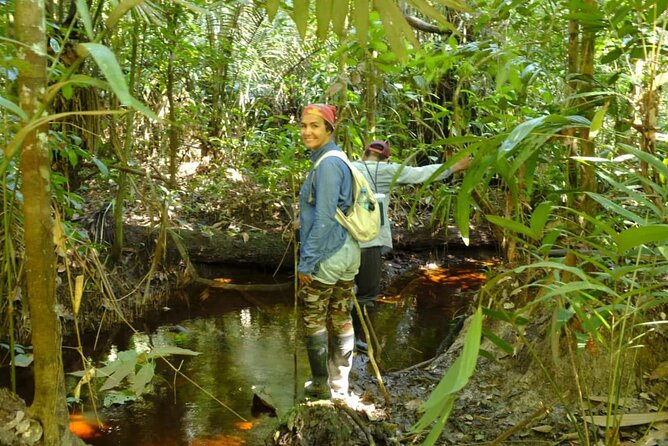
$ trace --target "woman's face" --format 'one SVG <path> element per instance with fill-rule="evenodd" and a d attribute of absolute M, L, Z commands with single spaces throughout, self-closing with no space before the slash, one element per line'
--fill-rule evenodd
<path fill-rule="evenodd" d="M 323 118 L 311 113 L 308 113 L 301 118 L 301 136 L 306 147 L 313 151 L 317 150 L 327 143 L 329 141 L 332 132 L 327 128 L 326 123 Z"/>

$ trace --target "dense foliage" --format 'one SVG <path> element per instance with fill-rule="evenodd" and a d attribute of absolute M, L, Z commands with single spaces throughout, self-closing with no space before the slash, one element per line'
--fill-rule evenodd
<path fill-rule="evenodd" d="M 664 58 L 668 1 L 630 0 L 596 2 L 592 0 L 470 1 L 467 5 L 454 1 L 322 1 L 264 2 L 229 0 L 217 2 L 47 2 L 48 65 L 46 90 L 39 100 L 45 115 L 21 108 L 18 76 L 27 69 L 26 49 L 17 39 L 15 1 L 0 1 L 0 31 L 0 100 L 3 196 L 2 259 L 3 333 L 14 335 L 14 305 L 21 300 L 24 261 L 22 173 L 18 155 L 29 132 L 48 125 L 43 141 L 49 152 L 59 272 L 67 272 L 70 293 L 76 303 L 85 287 L 110 293 L 96 249 L 108 242 L 112 261 L 122 262 L 124 220 L 140 217 L 145 224 L 163 228 L 185 222 L 170 220 L 174 208 L 186 223 L 219 228 L 245 224 L 284 228 L 292 217 L 295 189 L 307 168 L 306 154 L 299 141 L 295 118 L 304 103 L 326 101 L 339 106 L 338 140 L 353 157 L 372 138 L 389 139 L 395 160 L 415 165 L 444 160 L 444 168 L 470 153 L 475 161 L 459 185 L 430 183 L 397 194 L 395 213 L 406 212 L 412 218 L 431 214 L 433 222 L 455 222 L 465 239 L 483 220 L 491 224 L 507 265 L 490 279 L 483 294 L 487 318 L 512 323 L 520 334 L 535 312 L 554 314 L 549 336 L 556 356 L 563 339 L 576 343 L 570 357 L 576 367 L 586 363 L 587 346 L 598 345 L 612 359 L 608 393 L 613 399 L 624 395 L 639 371 L 628 367 L 637 344 L 666 316 L 665 272 L 668 262 L 664 244 L 668 238 L 663 86 L 668 80 Z M 165 247 L 158 244 L 146 283 L 158 272 Z M 94 216 L 115 221 L 113 233 L 102 234 Z M 518 285 L 508 295 L 495 292 L 509 281 Z M 496 337 L 497 346 L 511 352 L 515 347 Z M 589 432 L 580 428 L 581 441 L 590 444 Z M 74 285 L 76 276 L 87 275 L 86 284 Z M 605 444 L 616 444 L 612 434 Z"/>

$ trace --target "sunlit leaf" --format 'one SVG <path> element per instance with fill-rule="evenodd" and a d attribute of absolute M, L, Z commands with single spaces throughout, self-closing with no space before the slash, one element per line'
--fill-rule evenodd
<path fill-rule="evenodd" d="M 329 27 L 332 16 L 332 12 L 333 0 L 316 0 L 315 5 L 316 12 L 317 30 L 317 35 L 319 39 L 324 40 L 328 37 L 329 31 Z"/>
<path fill-rule="evenodd" d="M 86 0 L 76 0 L 76 7 L 79 15 L 84 25 L 84 28 L 89 41 L 94 41 L 94 34 L 92 22 L 89 9 Z"/>
<path fill-rule="evenodd" d="M 147 0 L 121 0 L 117 5 L 111 12 L 106 20 L 105 25 L 107 29 L 111 29 L 129 10 L 138 5 L 142 3 Z"/>
<path fill-rule="evenodd" d="M 369 19 L 369 0 L 354 0 L 353 20 L 359 43 L 361 47 L 365 47 L 368 41 Z"/>
<path fill-rule="evenodd" d="M 4 97 L 0 96 L 0 106 L 7 109 L 15 114 L 21 118 L 22 120 L 27 121 L 28 117 L 26 113 L 15 103 L 4 98 Z"/>
<path fill-rule="evenodd" d="M 295 23 L 297 29 L 302 39 L 305 39 L 308 22 L 309 10 L 309 0 L 293 0 L 293 11 L 292 16 Z"/>
<path fill-rule="evenodd" d="M 158 116 L 130 94 L 124 75 L 119 65 L 113 52 L 107 47 L 103 45 L 95 43 L 83 43 L 78 45 L 91 55 L 94 59 L 107 80 L 110 86 L 119 99 L 122 104 L 132 107 L 155 120 L 159 120 Z"/>
<path fill-rule="evenodd" d="M 333 0 L 332 11 L 332 26 L 334 33 L 341 37 L 345 36 L 346 30 L 346 20 L 349 10 L 349 0 Z"/>
<path fill-rule="evenodd" d="M 273 20 L 277 13 L 280 2 L 280 0 L 266 0 L 265 2 L 265 6 L 268 14 L 268 18 L 270 21 Z"/>
<path fill-rule="evenodd" d="M 645 244 L 654 243 L 659 243 L 664 244 L 668 239 L 668 225 L 650 225 L 630 228 L 623 231 L 616 237 L 618 255 L 622 255 L 631 249 Z"/>
<path fill-rule="evenodd" d="M 592 119 L 590 130 L 590 140 L 596 137 L 599 131 L 603 124 L 603 121 L 608 109 L 608 103 L 607 103 L 597 111 Z"/>

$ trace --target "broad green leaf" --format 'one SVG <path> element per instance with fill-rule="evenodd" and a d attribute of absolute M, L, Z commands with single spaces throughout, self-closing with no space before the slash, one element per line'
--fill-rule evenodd
<path fill-rule="evenodd" d="M 309 10 L 309 0 L 293 0 L 293 20 L 300 35 L 302 39 L 305 39 L 308 22 Z"/>
<path fill-rule="evenodd" d="M 428 399 L 420 408 L 425 412 L 415 425 L 411 427 L 411 432 L 420 432 L 436 420 L 436 424 L 428 437 L 435 441 L 439 436 L 452 409 L 456 395 L 468 382 L 475 369 L 479 352 L 482 330 L 482 310 L 480 306 L 473 316 L 464 340 L 462 352 L 445 374 Z"/>
<path fill-rule="evenodd" d="M 98 158 L 94 156 L 91 156 L 90 158 L 100 171 L 103 177 L 105 177 L 105 178 L 109 176 L 109 170 L 105 163 L 103 162 Z"/>
<path fill-rule="evenodd" d="M 664 72 L 657 75 L 655 79 L 653 87 L 657 88 L 667 83 L 668 81 L 668 72 Z"/>
<path fill-rule="evenodd" d="M 506 311 L 500 310 L 496 310 L 486 307 L 483 310 L 483 314 L 486 316 L 515 325 L 525 325 L 529 323 L 529 320 L 517 314 Z"/>
<path fill-rule="evenodd" d="M 631 249 L 649 243 L 660 243 L 664 246 L 668 240 L 668 225 L 650 225 L 630 228 L 623 231 L 616 237 L 618 255 L 622 255 Z"/>
<path fill-rule="evenodd" d="M 513 269 L 514 272 L 520 274 L 525 270 L 531 268 L 535 268 L 549 270 L 555 269 L 556 270 L 561 270 L 572 274 L 586 281 L 589 277 L 582 269 L 575 267 L 569 266 L 559 262 L 547 261 L 533 263 L 529 265 L 525 265 L 519 266 Z"/>
<path fill-rule="evenodd" d="M 448 21 L 444 15 L 440 11 L 430 4 L 425 0 L 409 0 L 418 10 L 426 16 L 430 18 L 443 25 L 449 29 L 453 30 L 454 26 L 450 23 Z"/>
<path fill-rule="evenodd" d="M 526 138 L 528 135 L 545 122 L 546 116 L 542 116 L 540 117 L 531 119 L 520 124 L 513 129 L 506 139 L 501 145 L 499 149 L 500 154 L 509 152 Z"/>
<path fill-rule="evenodd" d="M 397 7 L 393 0 L 373 0 L 374 8 L 379 14 L 385 31 L 386 38 L 390 45 L 390 48 L 400 61 L 405 61 L 407 57 L 407 52 L 402 30 L 399 25 L 399 23 L 395 21 L 393 12 Z"/>
<path fill-rule="evenodd" d="M 88 40 L 93 41 L 95 37 L 94 34 L 92 22 L 89 9 L 86 0 L 76 0 L 76 7 L 79 15 L 84 25 L 84 26 Z"/>
<path fill-rule="evenodd" d="M 616 203 L 604 196 L 596 193 L 586 192 L 587 196 L 588 195 L 597 202 L 604 208 L 609 211 L 614 212 L 619 215 L 623 217 L 629 221 L 634 223 L 641 224 L 646 221 L 646 217 L 634 213 L 628 209 Z"/>
<path fill-rule="evenodd" d="M 531 217 L 530 226 L 535 239 L 539 238 L 548 219 L 551 213 L 552 209 L 552 203 L 547 201 L 546 201 L 539 204 L 534 211 Z"/>
<path fill-rule="evenodd" d="M 28 121 L 28 116 L 18 105 L 11 101 L 1 96 L 0 97 L 0 107 L 5 108 L 14 113 L 24 121 Z"/>
<path fill-rule="evenodd" d="M 105 22 L 106 29 L 112 29 L 116 23 L 131 9 L 136 6 L 142 3 L 147 0 L 121 0 L 117 5 L 111 12 Z"/>
<path fill-rule="evenodd" d="M 329 31 L 329 27 L 332 15 L 333 0 L 316 0 L 315 4 L 315 8 L 317 24 L 317 35 L 319 39 L 324 40 L 328 37 Z"/>
<path fill-rule="evenodd" d="M 123 379 L 134 373 L 136 362 L 130 361 L 117 361 L 118 365 L 115 371 L 110 375 L 102 386 L 101 385 L 100 391 L 107 390 L 119 386 Z"/>
<path fill-rule="evenodd" d="M 609 287 L 590 282 L 591 281 L 573 281 L 554 286 L 552 286 L 550 290 L 541 297 L 546 300 L 554 296 L 565 296 L 571 293 L 594 290 L 603 292 L 608 295 L 613 295 L 615 294 Z"/>
<path fill-rule="evenodd" d="M 602 126 L 604 118 L 607 112 L 609 103 L 607 101 L 604 106 L 599 109 L 595 114 L 592 120 L 590 128 L 590 139 L 594 139 L 597 135 L 599 131 Z"/>
<path fill-rule="evenodd" d="M 487 338 L 503 351 L 508 354 L 514 354 L 514 347 L 491 331 L 487 329 L 483 329 L 483 336 Z"/>
<path fill-rule="evenodd" d="M 107 47 L 103 45 L 95 43 L 83 43 L 78 45 L 92 55 L 108 82 L 110 86 L 119 99 L 122 104 L 129 106 L 156 120 L 160 120 L 158 116 L 130 94 L 124 75 L 119 65 L 113 52 Z"/>
<path fill-rule="evenodd" d="M 136 394 L 134 395 L 140 396 L 145 390 L 147 385 L 148 385 L 155 375 L 155 364 L 152 362 L 148 362 L 143 364 L 140 369 L 133 378 L 132 383 L 131 390 Z"/>
<path fill-rule="evenodd" d="M 266 0 L 265 6 L 268 14 L 268 17 L 269 21 L 272 21 L 276 15 L 277 12 L 279 7 L 280 1 L 281 0 Z"/>
<path fill-rule="evenodd" d="M 513 220 L 498 216 L 494 215 L 486 215 L 487 220 L 493 224 L 500 227 L 515 233 L 525 235 L 533 239 L 535 239 L 533 231 L 529 228 L 521 223 Z"/>
<path fill-rule="evenodd" d="M 366 47 L 368 39 L 369 21 L 369 0 L 354 0 L 353 22 L 357 35 L 359 43 L 362 48 Z"/>
<path fill-rule="evenodd" d="M 332 13 L 332 27 L 335 34 L 340 37 L 344 37 L 346 33 L 346 19 L 348 15 L 349 9 L 349 0 L 333 0 Z"/>

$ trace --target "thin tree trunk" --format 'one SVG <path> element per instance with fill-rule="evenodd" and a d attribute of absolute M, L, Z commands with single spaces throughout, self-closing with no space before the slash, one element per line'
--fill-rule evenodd
<path fill-rule="evenodd" d="M 47 139 L 47 127 L 38 127 L 26 135 L 23 145 L 21 165 L 23 183 L 26 271 L 26 281 L 32 331 L 35 391 L 33 402 L 30 409 L 33 416 L 41 422 L 44 431 L 43 444 L 57 446 L 75 444 L 77 439 L 70 433 L 65 395 L 64 374 L 61 354 L 62 342 L 60 325 L 56 312 L 55 276 L 56 266 L 55 246 L 53 242 L 54 222 L 51 211 L 50 166 Z M 22 68 L 18 79 L 20 107 L 32 118 L 40 116 L 45 110 L 39 99 L 47 85 L 46 30 L 44 3 L 38 0 L 17 0 L 15 13 L 17 41 L 21 42 L 18 53 L 26 63 Z"/>

